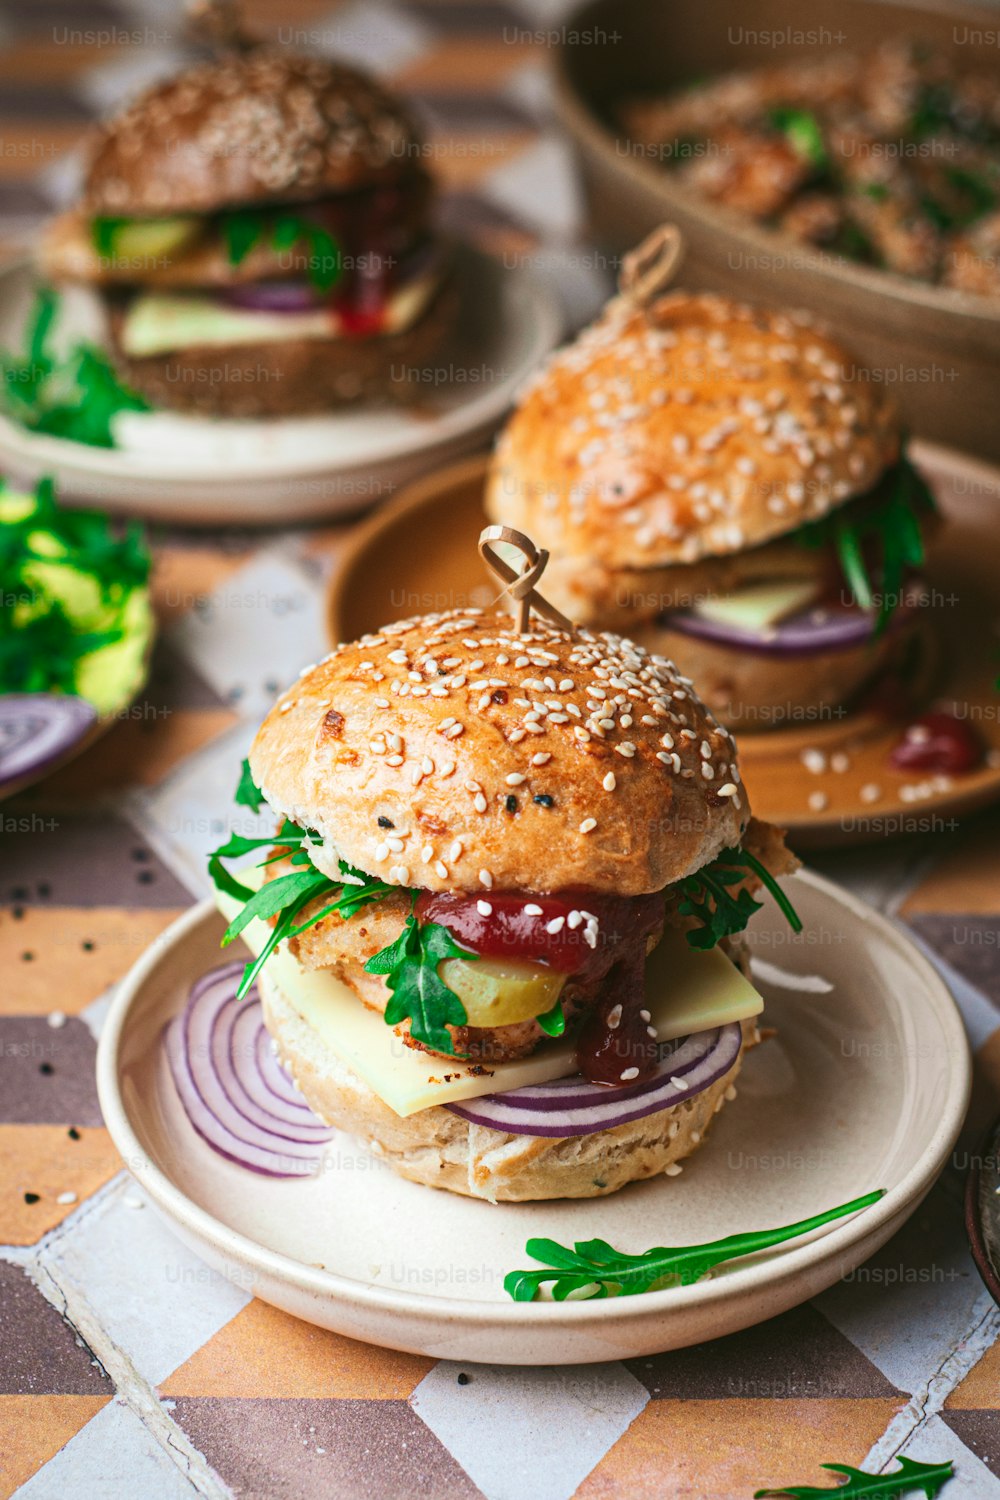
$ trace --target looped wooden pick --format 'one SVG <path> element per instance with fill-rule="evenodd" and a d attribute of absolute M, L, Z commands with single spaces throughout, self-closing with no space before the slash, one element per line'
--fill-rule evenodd
<path fill-rule="evenodd" d="M 619 293 L 629 301 L 640 306 L 646 306 L 672 282 L 679 268 L 684 252 L 683 236 L 677 226 L 666 222 L 654 230 L 634 249 L 624 256 L 619 281 Z"/>
<path fill-rule="evenodd" d="M 185 0 L 185 14 L 188 27 L 198 41 L 218 52 L 244 52 L 252 50 L 259 42 L 259 38 L 247 29 L 243 12 L 242 0 Z"/>
<path fill-rule="evenodd" d="M 527 632 L 532 608 L 552 623 L 564 629 L 572 631 L 572 623 L 536 591 L 536 586 L 549 560 L 550 553 L 545 549 L 538 549 L 527 535 L 504 525 L 490 525 L 481 532 L 478 545 L 482 559 L 502 584 L 513 605 L 516 630 L 520 633 Z M 520 573 L 495 551 L 492 543 L 501 542 L 514 547 L 522 554 L 524 561 Z"/>

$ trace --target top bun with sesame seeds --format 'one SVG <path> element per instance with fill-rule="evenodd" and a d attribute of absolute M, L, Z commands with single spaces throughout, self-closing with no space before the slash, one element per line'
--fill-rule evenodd
<path fill-rule="evenodd" d="M 319 833 L 325 842 L 309 856 L 326 874 L 337 876 L 339 858 L 392 884 L 441 891 L 585 889 L 632 896 L 661 890 L 739 843 L 749 816 L 732 741 L 672 664 L 615 635 L 562 630 L 534 617 L 521 635 L 507 616 L 468 609 L 402 621 L 337 649 L 319 665 L 309 668 L 268 714 L 252 746 L 249 766 L 272 809 Z"/>
<path fill-rule="evenodd" d="M 898 418 L 882 384 L 806 317 L 754 308 L 715 296 L 672 292 L 644 304 L 620 294 L 576 341 L 554 356 L 532 382 L 498 442 L 486 490 L 488 516 L 528 531 L 560 559 L 589 558 L 609 569 L 649 568 L 738 553 L 793 530 L 870 489 L 900 453 Z"/>
<path fill-rule="evenodd" d="M 86 174 L 83 208 L 94 215 L 169 215 L 203 213 L 261 203 L 297 203 L 351 190 L 391 184 L 412 168 L 421 148 L 414 124 L 405 108 L 368 75 L 334 61 L 257 47 L 198 64 L 153 85 L 102 127 Z"/>

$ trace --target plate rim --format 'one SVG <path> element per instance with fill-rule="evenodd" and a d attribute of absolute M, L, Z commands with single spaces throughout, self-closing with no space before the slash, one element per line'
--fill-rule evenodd
<path fill-rule="evenodd" d="M 624 1327 L 669 1316 L 672 1306 L 692 1311 L 708 1303 L 722 1306 L 751 1294 L 761 1282 L 778 1286 L 883 1231 L 879 1244 L 917 1207 L 943 1168 L 964 1121 L 972 1086 L 971 1050 L 959 1009 L 943 977 L 900 925 L 813 870 L 801 869 L 792 877 L 808 884 L 877 932 L 881 940 L 921 970 L 933 1012 L 947 1036 L 949 1090 L 929 1144 L 898 1183 L 873 1205 L 822 1234 L 767 1261 L 745 1265 L 723 1278 L 646 1293 L 639 1297 L 553 1303 L 480 1302 L 367 1284 L 338 1272 L 306 1265 L 285 1253 L 260 1244 L 192 1201 L 149 1156 L 134 1130 L 119 1087 L 120 1045 L 133 1003 L 162 960 L 195 928 L 218 913 L 211 896 L 199 901 L 159 935 L 120 983 L 104 1023 L 97 1051 L 97 1087 L 104 1123 L 129 1172 L 171 1222 L 224 1256 L 250 1265 L 309 1297 L 406 1319 L 413 1323 L 442 1322 L 483 1329 L 599 1330 L 605 1323 Z"/>
<path fill-rule="evenodd" d="M 234 483 L 275 482 L 342 475 L 377 464 L 405 461 L 454 442 L 461 442 L 501 419 L 511 402 L 511 388 L 532 373 L 565 333 L 565 314 L 553 289 L 527 265 L 510 266 L 473 243 L 452 241 L 458 261 L 495 275 L 513 291 L 522 287 L 530 298 L 530 316 L 522 321 L 530 331 L 531 355 L 498 390 L 478 392 L 454 411 L 436 419 L 446 425 L 431 438 L 425 426 L 380 444 L 377 457 L 366 455 L 345 460 L 315 459 L 278 465 L 264 461 L 237 469 L 230 463 L 180 469 L 163 475 L 157 472 L 158 457 L 121 449 L 104 449 L 24 429 L 0 411 L 0 458 L 9 465 L 65 466 L 89 478 L 118 482 L 133 481 L 171 486 L 229 489 Z M 12 276 L 37 273 L 31 253 L 11 257 L 0 266 L 0 288 Z M 464 414 L 457 425 L 447 419 Z M 249 424 L 255 427 L 263 425 L 258 418 Z"/>

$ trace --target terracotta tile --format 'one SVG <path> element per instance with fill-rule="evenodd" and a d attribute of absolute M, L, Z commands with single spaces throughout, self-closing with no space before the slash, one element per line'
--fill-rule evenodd
<path fill-rule="evenodd" d="M 664 1500 L 744 1500 L 755 1488 L 783 1483 L 823 1484 L 826 1479 L 818 1464 L 835 1458 L 858 1464 L 895 1414 L 899 1404 L 889 1399 L 783 1401 L 778 1413 L 769 1400 L 652 1401 L 577 1490 L 573 1500 Z"/>
<path fill-rule="evenodd" d="M 54 799 L 75 799 L 89 801 L 102 793 L 119 791 L 128 786 L 154 786 L 159 784 L 177 765 L 237 723 L 237 715 L 225 708 L 174 711 L 145 697 L 128 708 L 118 723 L 86 752 L 45 781 L 45 795 Z"/>
<path fill-rule="evenodd" d="M 224 552 L 216 548 L 196 547 L 161 547 L 156 550 L 151 585 L 152 602 L 158 618 L 164 625 L 198 607 L 248 561 L 248 551 Z"/>
<path fill-rule="evenodd" d="M 415 1412 L 404 1401 L 232 1399 L 227 1400 L 178 1397 L 171 1414 L 240 1500 L 482 1500 L 480 1491 Z"/>
<path fill-rule="evenodd" d="M 163 1383 L 160 1390 L 166 1396 L 239 1397 L 406 1399 L 436 1362 L 431 1359 L 373 1347 L 310 1325 L 255 1299 Z"/>
<path fill-rule="evenodd" d="M 451 135 L 434 137 L 429 143 L 426 161 L 443 191 L 457 192 L 471 189 L 495 172 L 509 165 L 535 142 L 537 137 L 533 131 L 525 129 L 520 131 L 492 132 L 483 136 Z"/>
<path fill-rule="evenodd" d="M 155 938 L 182 913 L 181 906 L 142 910 L 112 907 L 74 908 L 35 907 L 0 909 L 0 970 L 6 977 L 0 989 L 0 1013 L 11 1015 L 44 1015 L 58 1009 L 70 1015 L 79 1013 L 126 973 Z"/>
<path fill-rule="evenodd" d="M 1000 1411 L 1000 1342 L 995 1342 L 949 1395 L 945 1403 L 946 1408 L 977 1408 Z"/>
<path fill-rule="evenodd" d="M 0 1371 L 0 1386 L 5 1394 L 71 1394 L 112 1395 L 111 1385 L 88 1348 L 52 1304 L 48 1302 L 26 1274 L 17 1266 L 0 1262 L 0 1332 L 4 1353 Z"/>
<path fill-rule="evenodd" d="M 76 1126 L 78 1139 L 69 1136 L 69 1127 L 61 1125 L 0 1125 L 0 1244 L 33 1245 L 121 1169 L 122 1163 L 106 1129 Z M 69 1191 L 77 1195 L 72 1203 L 58 1203 L 57 1198 Z M 37 1201 L 27 1202 L 24 1194 L 37 1195 Z"/>
<path fill-rule="evenodd" d="M 90 67 L 107 64 L 124 55 L 123 50 L 109 47 L 53 45 L 52 27 L 39 35 L 7 41 L 0 51 L 0 78 L 18 80 L 29 78 L 37 84 L 71 82 Z"/>
<path fill-rule="evenodd" d="M 649 1391 L 654 1400 L 695 1400 L 737 1398 L 790 1400 L 870 1397 L 905 1398 L 861 1351 L 818 1311 L 807 1304 L 755 1327 L 702 1345 L 657 1356 L 625 1361 L 626 1367 Z"/>
<path fill-rule="evenodd" d="M 0 1500 L 6 1500 L 74 1436 L 106 1404 L 110 1397 L 87 1395 L 0 1395 Z"/>
<path fill-rule="evenodd" d="M 80 136 L 79 128 L 75 126 L 59 126 L 46 123 L 39 128 L 32 124 L 21 124 L 5 121 L 0 139 L 0 176 L 6 181 L 30 180 L 51 166 L 58 157 L 78 145 Z M 8 49 L 4 48 L 0 50 L 0 79 L 4 76 L 5 67 L 8 63 Z"/>
<path fill-rule="evenodd" d="M 394 85 L 413 91 L 438 90 L 484 95 L 498 93 L 510 72 L 532 58 L 539 50 L 526 43 L 504 43 L 501 35 L 492 38 L 460 37 L 437 41 L 434 47 L 392 75 Z"/>
<path fill-rule="evenodd" d="M 1000 906 L 1000 817 L 995 813 L 983 813 L 963 826 L 953 845 L 931 872 L 907 898 L 901 909 L 903 917 L 919 912 L 953 912 L 975 914 L 995 914 Z"/>

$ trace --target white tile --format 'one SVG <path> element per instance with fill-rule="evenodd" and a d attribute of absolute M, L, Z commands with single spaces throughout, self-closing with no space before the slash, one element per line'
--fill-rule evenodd
<path fill-rule="evenodd" d="M 923 1463 L 951 1461 L 954 1466 L 954 1477 L 947 1482 L 946 1500 L 1000 1500 L 1000 1480 L 961 1440 L 940 1416 L 933 1416 L 918 1429 L 903 1445 L 900 1451 L 904 1456 Z M 892 1472 L 896 1465 L 892 1463 L 885 1466 L 888 1472 Z"/>
<path fill-rule="evenodd" d="M 513 69 L 504 81 L 500 94 L 530 114 L 535 120 L 541 121 L 554 116 L 556 95 L 554 78 L 550 69 L 541 61 L 535 60 Z"/>
<path fill-rule="evenodd" d="M 569 1366 L 556 1369 L 474 1366 L 469 1384 L 458 1385 L 457 1376 L 464 1366 L 442 1361 L 426 1376 L 411 1397 L 412 1406 L 489 1500 L 566 1500 L 630 1425 L 649 1400 L 648 1391 L 620 1364 Z"/>
<path fill-rule="evenodd" d="M 109 1007 L 114 997 L 116 986 L 112 986 L 100 996 L 88 1005 L 80 1014 L 80 1018 L 87 1026 L 95 1040 L 99 1040 L 100 1035 Z"/>
<path fill-rule="evenodd" d="M 134 30 L 137 44 L 125 49 L 121 55 L 83 72 L 76 83 L 76 89 L 100 115 L 114 111 L 151 85 L 176 73 L 185 61 L 185 55 L 175 44 L 177 11 L 173 18 L 174 28 L 157 18 L 136 18 L 130 29 L 121 23 L 119 30 Z"/>
<path fill-rule="evenodd" d="M 275 551 L 264 551 L 256 556 L 205 599 L 203 607 L 188 612 L 168 631 L 170 642 L 241 716 L 259 722 L 278 694 L 293 682 L 301 670 L 329 650 L 324 626 L 322 589 L 311 582 L 299 568 Z"/>
<path fill-rule="evenodd" d="M 153 1497 L 157 1500 L 190 1500 L 199 1493 L 130 1409 L 115 1399 L 90 1420 L 52 1459 L 15 1492 L 19 1500 L 70 1500 L 70 1496 L 88 1500 L 135 1500 L 139 1497 Z"/>
<path fill-rule="evenodd" d="M 487 178 L 482 187 L 483 194 L 526 223 L 546 234 L 570 241 L 582 230 L 584 217 L 582 197 L 570 147 L 555 134 L 546 134 L 533 146 Z"/>
<path fill-rule="evenodd" d="M 981 1318 L 991 1303 L 965 1245 L 959 1208 L 937 1188 L 902 1229 L 872 1258 L 815 1300 L 816 1307 L 900 1389 L 908 1393 L 918 1392 Z"/>
<path fill-rule="evenodd" d="M 266 833 L 274 827 L 274 815 L 266 808 L 258 816 L 233 801 L 242 762 L 248 751 L 257 727 L 256 720 L 235 727 L 183 762 L 178 769 L 152 791 L 142 790 L 128 795 L 122 802 L 130 822 L 139 830 L 171 871 L 192 893 L 201 896 L 213 893 L 207 870 L 207 855 L 235 831 L 252 838 Z"/>
<path fill-rule="evenodd" d="M 125 1183 L 94 1211 L 78 1219 L 71 1235 L 57 1237 L 42 1253 L 41 1259 L 63 1291 L 72 1283 L 72 1297 L 84 1297 L 105 1331 L 147 1381 L 155 1385 L 176 1369 L 244 1307 L 251 1298 L 205 1264 L 178 1240 L 148 1206 L 139 1212 L 124 1201 L 136 1199 L 140 1192 L 132 1183 Z"/>

